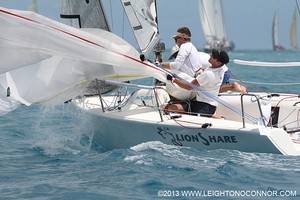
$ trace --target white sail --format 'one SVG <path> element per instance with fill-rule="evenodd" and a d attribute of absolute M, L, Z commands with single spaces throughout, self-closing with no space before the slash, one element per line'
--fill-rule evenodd
<path fill-rule="evenodd" d="M 156 8 L 156 4 L 155 0 L 121 0 L 124 9 L 126 13 L 136 38 L 141 51 L 147 57 L 159 40 L 158 34 Z"/>
<path fill-rule="evenodd" d="M 279 46 L 278 31 L 278 11 L 276 11 L 274 15 L 273 22 L 272 31 L 273 35 L 272 33 L 273 39 L 273 49 L 275 50 L 277 45 L 278 46 Z"/>
<path fill-rule="evenodd" d="M 76 1 L 72 0 L 60 0 L 60 4 L 61 14 L 60 13 L 61 22 L 70 26 L 80 28 L 97 28 L 105 30 L 110 31 L 110 27 L 105 13 L 102 5 L 101 0 Z"/>
<path fill-rule="evenodd" d="M 290 34 L 290 40 L 291 48 L 293 49 L 297 49 L 297 16 L 296 9 L 295 7 L 293 14 L 291 27 Z"/>
<path fill-rule="evenodd" d="M 85 87 L 79 87 L 96 78 L 106 79 L 127 80 L 139 78 L 149 74 L 147 67 L 152 70 L 152 65 L 143 63 L 139 61 L 139 53 L 132 46 L 122 39 L 112 33 L 102 30 L 92 30 L 98 33 L 90 33 L 60 23 L 29 11 L 22 11 L 0 8 L 0 22 L 1 26 L 0 39 L 0 72 L 5 79 L 1 79 L 2 91 L 10 90 L 9 99 L 6 91 L 2 97 L 5 105 L 10 105 L 13 101 L 13 106 L 8 106 L 3 110 L 9 110 L 16 107 L 15 105 L 22 103 L 28 105 L 35 103 L 49 102 L 60 103 L 76 96 Z"/>
<path fill-rule="evenodd" d="M 280 45 L 279 41 L 278 22 L 279 11 L 277 10 L 276 10 L 273 18 L 272 31 L 272 38 L 273 46 L 273 50 L 277 51 L 278 50 L 282 50 L 286 49 L 284 47 Z"/>
<path fill-rule="evenodd" d="M 234 47 L 233 43 L 229 41 L 227 36 L 223 14 L 223 11 L 222 4 L 221 0 L 198 0 L 199 11 L 201 24 L 202 24 L 202 27 L 207 43 L 205 47 L 206 50 L 210 50 L 213 48 L 229 50 L 232 50 Z"/>

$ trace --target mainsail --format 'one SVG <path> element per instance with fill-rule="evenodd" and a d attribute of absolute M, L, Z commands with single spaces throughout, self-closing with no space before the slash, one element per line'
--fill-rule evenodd
<path fill-rule="evenodd" d="M 227 34 L 226 32 L 224 19 L 223 15 L 223 11 L 222 4 L 221 0 L 198 0 L 199 11 L 201 24 L 202 24 L 202 27 L 207 43 L 204 47 L 205 52 L 206 51 L 212 51 L 210 50 L 214 48 L 217 49 L 232 50 L 234 48 L 234 44 L 228 40 Z"/>
<path fill-rule="evenodd" d="M 142 53 L 147 57 L 159 40 L 158 31 L 157 19 L 156 2 L 155 0 L 121 0 L 124 9 L 128 18 L 133 31 L 137 40 L 139 46 Z"/>
<path fill-rule="evenodd" d="M 91 33 L 72 27 L 63 24 L 29 11 L 10 10 L 4 8 L 0 8 L 0 23 L 1 27 L 0 38 L 0 69 L 1 77 L 0 81 L 2 90 L 0 105 L 4 107 L 0 109 L 0 114 L 4 114 L 9 111 L 15 109 L 18 105 L 23 104 L 29 105 L 33 103 L 60 103 L 70 99 L 76 96 L 85 88 L 87 83 L 96 78 L 104 79 L 129 80 L 143 77 L 149 75 L 148 69 L 152 69 L 152 65 L 140 62 L 139 57 L 140 53 L 124 40 L 109 32 L 98 29 Z M 158 78 L 163 76 L 159 74 L 159 70 L 155 70 L 158 74 Z"/>
<path fill-rule="evenodd" d="M 70 26 L 80 28 L 97 28 L 102 29 L 108 31 L 110 31 L 110 27 L 106 16 L 103 7 L 101 0 L 76 1 L 72 0 L 60 0 L 60 4 L 61 14 L 60 13 L 61 22 Z"/>

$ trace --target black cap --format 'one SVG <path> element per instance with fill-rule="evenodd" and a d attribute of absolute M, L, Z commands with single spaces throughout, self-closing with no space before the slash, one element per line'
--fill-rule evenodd
<path fill-rule="evenodd" d="M 212 56 L 215 60 L 216 59 L 223 64 L 227 64 L 229 62 L 229 58 L 228 54 L 224 51 L 219 51 L 215 49 L 213 49 L 212 52 Z"/>

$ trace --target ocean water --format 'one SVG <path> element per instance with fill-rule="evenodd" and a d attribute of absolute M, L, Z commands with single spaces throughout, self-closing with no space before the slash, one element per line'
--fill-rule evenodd
<path fill-rule="evenodd" d="M 300 156 L 287 156 L 271 154 L 247 153 L 237 151 L 221 150 L 203 151 L 190 148 L 166 145 L 159 142 L 150 142 L 134 146 L 129 149 L 118 149 L 107 151 L 94 143 L 92 139 L 94 132 L 83 112 L 76 109 L 70 104 L 55 106 L 24 106 L 6 115 L 0 117 L 0 199 L 35 199 L 40 200 L 47 199 L 96 199 L 239 199 L 300 199 Z M 258 90 L 275 92 L 298 93 L 300 88 L 299 79 L 300 67 L 278 68 L 265 68 L 234 65 L 232 62 L 228 65 L 236 79 L 246 81 L 248 90 Z M 259 60 L 264 61 L 299 61 L 300 52 L 244 51 L 230 52 L 231 59 Z"/>

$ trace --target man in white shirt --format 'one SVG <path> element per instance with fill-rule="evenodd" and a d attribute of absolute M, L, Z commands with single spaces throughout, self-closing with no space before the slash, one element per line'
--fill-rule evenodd
<path fill-rule="evenodd" d="M 188 102 L 180 102 L 172 104 L 167 105 L 165 109 L 167 113 L 168 112 L 173 112 L 184 113 L 188 112 L 192 114 L 199 114 L 203 116 L 213 116 L 216 110 L 217 103 L 214 99 L 215 96 L 217 98 L 219 91 L 221 85 L 223 81 L 225 70 L 222 65 L 229 63 L 229 56 L 225 51 L 221 51 L 213 50 L 208 62 L 212 65 L 208 67 L 200 74 L 194 79 L 190 83 L 204 91 L 210 94 L 210 97 L 209 97 L 201 91 L 197 91 L 196 100 L 192 100 Z M 168 76 L 168 79 L 172 79 L 173 83 L 175 83 L 179 86 L 185 89 L 190 90 L 194 88 L 178 79 L 173 77 Z"/>
<path fill-rule="evenodd" d="M 192 77 L 194 77 L 195 72 L 199 69 L 201 68 L 201 63 L 199 59 L 199 55 L 197 50 L 195 46 L 191 43 L 191 34 L 190 30 L 186 27 L 182 27 L 178 29 L 176 33 L 173 37 L 174 38 L 177 45 L 178 45 L 179 49 L 176 59 L 172 62 L 162 63 L 162 67 L 167 69 L 176 70 L 183 72 L 187 74 Z"/>
<path fill-rule="evenodd" d="M 227 84 L 229 81 L 230 76 L 231 72 L 230 71 L 226 65 L 225 63 L 222 67 L 224 68 L 225 72 L 223 81 L 219 92 L 222 93 L 222 92 L 231 91 L 240 92 L 244 94 L 248 93 L 247 92 L 247 89 L 243 86 L 237 83 L 238 82 L 234 82 L 231 84 Z M 210 57 L 210 55 L 206 53 L 202 52 L 199 52 L 200 59 L 202 64 L 202 70 L 206 69 L 207 67 L 211 65 L 208 61 Z"/>

